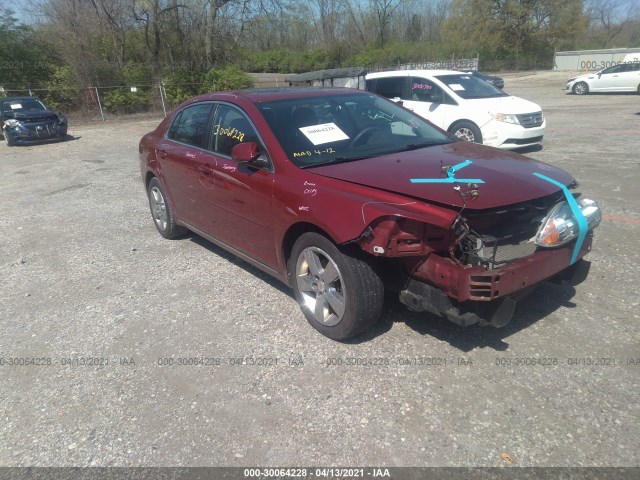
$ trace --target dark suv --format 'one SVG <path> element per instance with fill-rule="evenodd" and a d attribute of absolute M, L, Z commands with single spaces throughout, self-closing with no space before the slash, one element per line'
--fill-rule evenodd
<path fill-rule="evenodd" d="M 0 117 L 2 134 L 7 145 L 12 146 L 18 143 L 26 143 L 51 140 L 62 140 L 66 138 L 68 125 L 64 115 L 55 113 L 47 108 L 41 100 L 36 97 L 9 97 L 0 99 Z"/>

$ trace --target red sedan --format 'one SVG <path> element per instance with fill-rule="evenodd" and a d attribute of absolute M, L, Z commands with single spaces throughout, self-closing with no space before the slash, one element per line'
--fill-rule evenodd
<path fill-rule="evenodd" d="M 291 88 L 206 94 L 184 102 L 139 142 L 140 166 L 156 228 L 165 239 L 183 235 L 187 229 L 210 240 L 291 286 L 308 322 L 325 336 L 339 340 L 355 336 L 380 318 L 385 290 L 398 292 L 400 301 L 415 311 L 427 311 L 462 325 L 478 323 L 502 326 L 511 319 L 516 301 L 540 281 L 563 278 L 577 283 L 586 276 L 589 264 L 581 258 L 591 249 L 592 232 L 602 217 L 597 202 L 579 197 L 575 180 L 565 171 L 517 154 L 458 140 L 400 106 L 374 94 L 350 89 Z"/>

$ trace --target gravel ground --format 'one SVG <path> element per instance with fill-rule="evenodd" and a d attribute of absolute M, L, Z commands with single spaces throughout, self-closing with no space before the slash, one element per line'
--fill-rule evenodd
<path fill-rule="evenodd" d="M 196 235 L 169 242 L 156 234 L 137 167 L 138 138 L 156 126 L 160 119 L 132 119 L 70 126 L 74 139 L 65 143 L 11 148 L 0 144 L 0 293 L 0 466 L 254 466 L 336 465 L 435 466 L 640 466 L 640 337 L 638 305 L 640 210 L 639 179 L 640 95 L 568 96 L 562 91 L 568 72 L 507 75 L 505 90 L 543 105 L 548 124 L 544 146 L 526 154 L 572 171 L 588 196 L 599 200 L 606 214 L 595 238 L 590 279 L 576 288 L 545 284 L 518 306 L 515 320 L 504 328 L 474 327 L 464 329 L 425 314 L 415 314 L 390 301 L 380 324 L 365 336 L 344 344 L 321 337 L 306 323 L 289 289 Z M 182 360 L 203 357 L 208 365 L 177 365 Z"/>

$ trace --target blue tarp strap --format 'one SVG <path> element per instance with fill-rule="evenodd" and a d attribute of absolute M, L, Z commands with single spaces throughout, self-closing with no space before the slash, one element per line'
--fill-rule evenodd
<path fill-rule="evenodd" d="M 486 182 L 480 179 L 455 179 L 455 173 L 459 170 L 473 163 L 468 159 L 456 165 L 452 166 L 447 169 L 447 178 L 420 178 L 410 179 L 411 183 L 470 183 L 482 184 Z"/>

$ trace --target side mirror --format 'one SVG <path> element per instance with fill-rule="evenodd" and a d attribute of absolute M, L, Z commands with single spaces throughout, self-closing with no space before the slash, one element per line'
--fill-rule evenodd
<path fill-rule="evenodd" d="M 268 168 L 271 166 L 265 156 L 260 155 L 257 142 L 243 142 L 245 143 L 240 143 L 232 147 L 231 154 L 232 160 L 241 163 L 246 163 L 251 166 L 258 168 Z"/>

